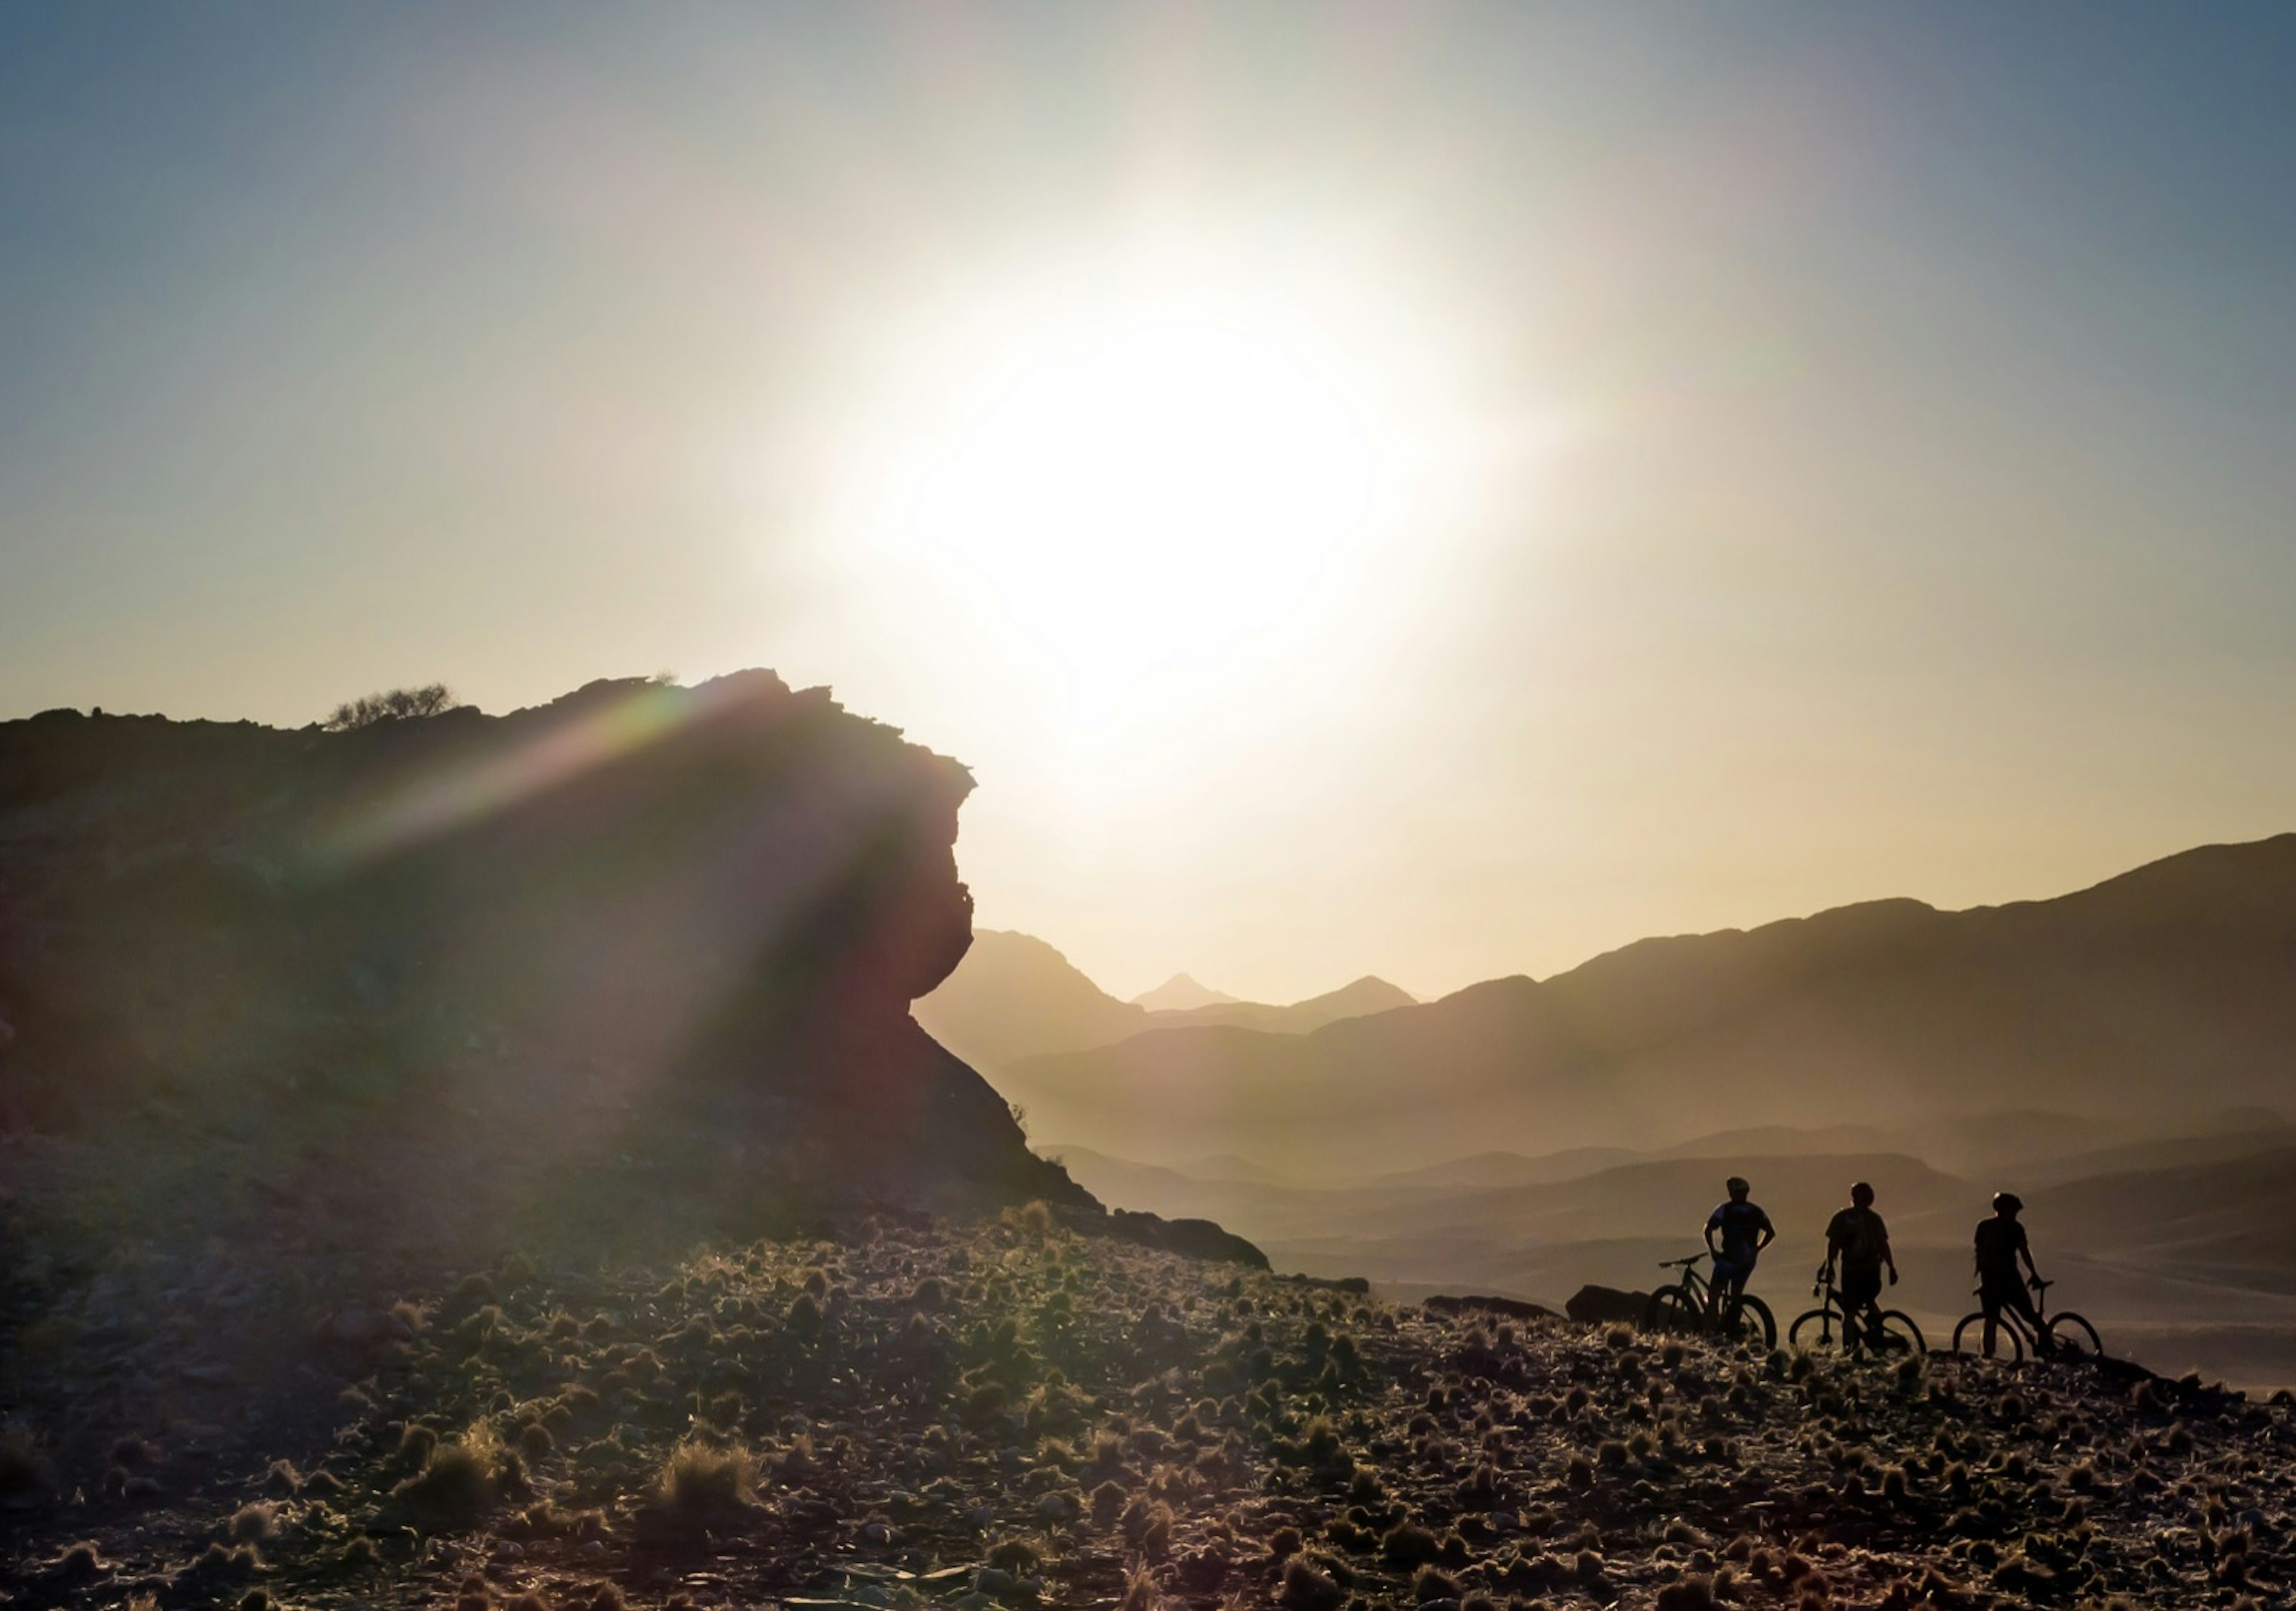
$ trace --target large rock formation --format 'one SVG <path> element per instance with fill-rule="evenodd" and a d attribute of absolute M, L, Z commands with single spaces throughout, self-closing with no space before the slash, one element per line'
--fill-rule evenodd
<path fill-rule="evenodd" d="M 494 718 L 472 709 L 340 732 L 54 712 L 0 725 L 0 1012 L 16 1034 L 0 1057 L 0 1086 L 19 1121 L 65 1130 L 157 1104 L 196 1124 L 223 1116 L 258 1124 L 342 1105 L 373 1115 L 368 1130 L 492 1124 L 497 1150 L 567 1158 L 630 1153 L 633 1133 L 667 1115 L 724 1148 L 745 1173 L 823 1198 L 946 1206 L 1042 1198 L 1090 1210 L 1091 1199 L 1029 1149 L 1004 1100 L 911 1022 L 907 1004 L 947 977 L 971 943 L 971 901 L 953 858 L 958 808 L 972 784 L 964 767 L 765 671 L 750 671 L 691 688 L 601 681 L 545 707 Z"/>

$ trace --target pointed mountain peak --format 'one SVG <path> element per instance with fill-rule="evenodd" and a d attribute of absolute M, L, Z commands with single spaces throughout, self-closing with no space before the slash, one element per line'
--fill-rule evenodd
<path fill-rule="evenodd" d="M 1185 973 L 1179 973 L 1155 988 L 1133 999 L 1134 1004 L 1156 1011 L 1185 1011 L 1203 1007 L 1234 1002 L 1237 998 L 1210 989 Z"/>

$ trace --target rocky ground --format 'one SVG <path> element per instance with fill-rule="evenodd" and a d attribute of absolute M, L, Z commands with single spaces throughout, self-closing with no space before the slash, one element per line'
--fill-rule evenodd
<path fill-rule="evenodd" d="M 16 1606 L 1287 1606 L 1941 1607 L 2288 1605 L 2296 1447 L 2292 1409 L 2106 1366 L 2008 1368 L 1935 1358 L 1883 1364 L 1742 1349 L 1460 1308 L 1446 1313 L 1077 1233 L 1040 1205 L 963 1226 L 885 1215 L 824 1236 L 705 1243 L 676 1258 L 600 1265 L 516 1254 L 454 1281 L 364 1266 L 396 1291 L 348 1294 L 325 1257 L 258 1269 L 224 1245 L 180 1259 L 162 1234 L 103 1258 L 18 1268 L 9 1290 L 0 1490 L 0 1587 Z"/>

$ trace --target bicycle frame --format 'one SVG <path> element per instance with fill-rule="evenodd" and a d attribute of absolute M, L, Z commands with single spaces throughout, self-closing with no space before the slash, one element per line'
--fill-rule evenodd
<path fill-rule="evenodd" d="M 1677 1280 L 1652 1295 L 1644 1316 L 1646 1326 L 1665 1325 L 1669 1300 L 1677 1308 L 1676 1326 L 1710 1335 L 1718 1331 L 1735 1335 L 1743 1324 L 1754 1327 L 1764 1347 L 1775 1346 L 1777 1322 L 1759 1297 L 1719 1285 L 1701 1273 L 1699 1267 L 1710 1255 L 1701 1254 L 1682 1259 L 1660 1261 L 1660 1268 L 1677 1272 Z"/>
<path fill-rule="evenodd" d="M 1833 1322 L 1838 1320 L 1845 1337 L 1850 1333 L 1853 1316 L 1842 1300 L 1839 1288 L 1834 1282 L 1822 1277 L 1812 1287 L 1812 1296 L 1819 1299 L 1819 1311 L 1825 1318 L 1821 1323 L 1829 1335 Z M 1857 1318 L 1859 1330 L 1866 1345 L 1872 1346 L 1881 1332 L 1881 1310 L 1877 1300 L 1867 1305 L 1870 1314 Z"/>

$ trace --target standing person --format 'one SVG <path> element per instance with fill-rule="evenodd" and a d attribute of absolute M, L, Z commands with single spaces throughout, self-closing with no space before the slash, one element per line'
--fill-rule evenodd
<path fill-rule="evenodd" d="M 1866 1328 L 1864 1337 L 1877 1341 L 1882 1334 L 1878 1298 L 1882 1288 L 1882 1272 L 1886 1266 L 1890 1284 L 1897 1284 L 1898 1276 L 1884 1222 L 1872 1207 L 1875 1194 L 1871 1184 L 1861 1181 L 1852 1185 L 1851 1206 L 1837 1212 L 1826 1226 L 1827 1251 L 1822 1275 L 1831 1284 L 1838 1261 L 1841 1272 L 1839 1286 L 1848 1337 L 1862 1336 L 1853 1317 L 1862 1316 Z"/>
<path fill-rule="evenodd" d="M 2033 1284 L 2040 1281 L 2030 1251 L 2026 1230 L 2017 1219 L 2023 1205 L 2015 1194 L 2004 1191 L 1993 1197 L 1994 1217 L 1979 1223 L 1974 1234 L 1974 1264 L 1980 1300 L 1984 1317 L 1983 1348 L 1988 1359 L 1994 1355 L 1999 1318 L 2004 1309 L 2013 1310 L 2030 1322 L 2038 1338 L 2040 1331 L 2039 1318 L 2017 1269 L 2020 1257 Z"/>
<path fill-rule="evenodd" d="M 1710 1319 L 1718 1325 L 1728 1308 L 1742 1299 L 1746 1283 L 1753 1272 L 1760 1251 L 1776 1238 L 1775 1229 L 1766 1212 L 1750 1200 L 1751 1185 L 1744 1178 L 1733 1176 L 1726 1183 L 1727 1199 L 1714 1209 L 1705 1225 L 1705 1242 L 1713 1258 Z"/>

